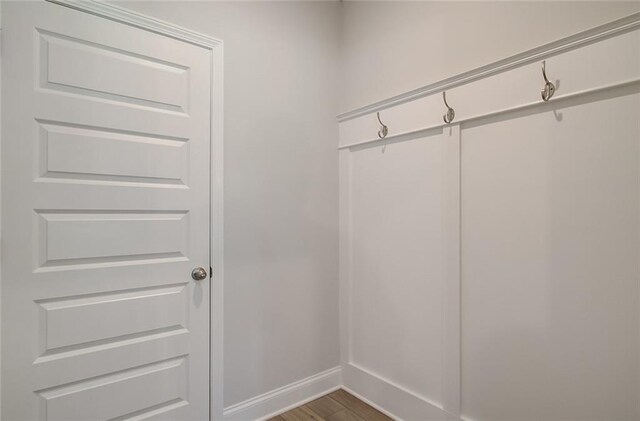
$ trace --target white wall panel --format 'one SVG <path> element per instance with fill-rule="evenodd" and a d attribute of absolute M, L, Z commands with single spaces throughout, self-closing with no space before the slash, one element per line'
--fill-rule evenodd
<path fill-rule="evenodd" d="M 640 419 L 640 309 L 640 79 L 640 31 L 636 31 L 638 15 L 616 25 L 567 39 L 533 53 L 516 57 L 497 73 L 488 66 L 483 77 L 447 90 L 447 98 L 457 115 L 452 126 L 442 125 L 443 106 L 441 91 L 415 100 L 409 96 L 380 111 L 381 121 L 390 128 L 387 139 L 377 140 L 378 121 L 372 105 L 340 122 L 342 341 L 345 385 L 406 420 L 446 419 L 531 421 Z M 549 103 L 541 101 L 543 59 L 557 92 Z"/>
<path fill-rule="evenodd" d="M 442 134 L 438 133 L 431 136 L 401 143 L 379 146 L 352 152 L 352 278 L 351 301 L 352 306 L 351 355 L 353 363 L 376 373 L 422 396 L 441 402 L 442 373 L 441 360 L 442 353 L 443 229 L 444 210 L 442 206 L 443 186 L 443 147 Z"/>
<path fill-rule="evenodd" d="M 639 188 L 640 98 L 637 85 L 615 97 L 601 95 L 584 102 L 506 115 L 462 127 L 462 409 L 464 415 L 473 420 L 527 420 L 592 419 L 623 420 L 638 419 L 638 361 L 639 343 L 638 318 Z"/>

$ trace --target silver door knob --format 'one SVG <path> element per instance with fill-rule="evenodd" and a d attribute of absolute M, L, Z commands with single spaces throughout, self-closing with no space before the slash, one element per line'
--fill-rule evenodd
<path fill-rule="evenodd" d="M 204 280 L 207 276 L 207 272 L 204 268 L 200 267 L 196 267 L 198 268 L 194 268 L 191 274 L 192 278 L 197 281 Z"/>

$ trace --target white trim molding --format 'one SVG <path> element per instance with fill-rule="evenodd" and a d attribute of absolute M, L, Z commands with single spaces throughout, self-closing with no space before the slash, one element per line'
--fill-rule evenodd
<path fill-rule="evenodd" d="M 116 21 L 186 42 L 208 49 L 213 49 L 222 44 L 221 40 L 154 18 L 117 6 L 113 4 L 95 0 L 47 0 L 47 1 Z"/>
<path fill-rule="evenodd" d="M 342 384 L 341 367 L 337 366 L 309 377 L 228 407 L 224 411 L 224 421 L 265 420 L 311 401 L 341 388 Z"/>
<path fill-rule="evenodd" d="M 211 106 L 211 167 L 210 242 L 210 263 L 211 267 L 210 302 L 210 403 L 210 419 L 214 420 L 222 418 L 223 404 L 224 377 L 223 373 L 224 363 L 224 259 L 224 185 L 223 181 L 224 165 L 224 132 L 223 125 L 224 105 L 223 44 L 218 44 L 212 51 L 212 68 L 211 83 L 212 87 Z"/>
<path fill-rule="evenodd" d="M 439 404 L 416 394 L 409 390 L 389 380 L 353 363 L 343 365 L 343 388 L 368 403 L 375 402 L 375 408 L 399 421 L 432 420 L 460 420 L 461 418 L 448 412 Z"/>
<path fill-rule="evenodd" d="M 523 66 L 603 40 L 640 28 L 640 12 L 625 17 L 552 42 L 477 68 L 450 77 L 380 101 L 366 105 L 350 111 L 339 114 L 337 118 L 339 122 L 350 120 L 368 114 L 380 111 L 398 105 L 457 87 Z"/>
<path fill-rule="evenodd" d="M 393 419 L 397 421 L 402 421 L 396 416 L 379 405 L 345 386 L 342 386 L 342 389 L 356 397 L 360 400 L 366 403 L 372 407 Z"/>
<path fill-rule="evenodd" d="M 443 130 L 444 143 L 443 164 L 443 208 L 447 210 L 443 220 L 444 230 L 443 247 L 444 271 L 442 297 L 443 308 L 442 369 L 442 408 L 448 413 L 459 418 L 461 411 L 461 222 L 461 139 L 460 125 L 454 124 L 447 130 Z"/>
<path fill-rule="evenodd" d="M 622 94 L 638 90 L 640 86 L 640 78 L 633 79 L 616 82 L 562 95 L 556 95 L 547 102 L 539 101 L 531 102 L 497 110 L 493 110 L 488 112 L 463 118 L 456 120 L 454 124 L 440 123 L 401 133 L 391 135 L 382 139 L 378 138 L 373 138 L 346 144 L 338 146 L 337 150 L 350 150 L 357 147 L 381 145 L 415 139 L 443 129 L 447 127 L 460 126 L 464 126 L 468 124 L 472 124 L 500 116 L 520 112 L 529 112 L 533 109 L 552 109 L 553 107 L 564 106 L 575 102 L 592 100 L 595 97 L 601 97 L 609 92 L 613 95 Z"/>

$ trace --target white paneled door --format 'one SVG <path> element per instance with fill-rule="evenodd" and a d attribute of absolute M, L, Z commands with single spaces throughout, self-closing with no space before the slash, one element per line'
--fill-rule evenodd
<path fill-rule="evenodd" d="M 182 41 L 55 4 L 43 2 L 3 3 L 2 134 L 2 415 L 4 420 L 107 420 L 140 419 L 203 420 L 209 417 L 209 254 L 211 51 Z M 206 268 L 207 277 L 199 281 L 192 278 L 193 268 Z"/>

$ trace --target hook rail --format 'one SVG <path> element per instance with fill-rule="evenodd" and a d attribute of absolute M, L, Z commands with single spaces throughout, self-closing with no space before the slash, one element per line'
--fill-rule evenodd
<path fill-rule="evenodd" d="M 545 83 L 543 88 L 541 91 L 541 99 L 546 102 L 552 98 L 556 91 L 556 87 L 549 79 L 546 73 L 546 61 L 542 61 L 542 75 Z M 455 118 L 455 110 L 448 104 L 446 96 L 446 91 L 442 91 L 443 102 L 447 109 L 445 114 L 443 116 L 443 121 L 447 124 L 451 124 Z M 383 123 L 380 116 L 380 112 L 376 112 L 377 119 L 380 125 L 380 127 L 377 133 L 379 139 L 383 139 L 386 138 L 389 132 L 388 126 Z"/>

